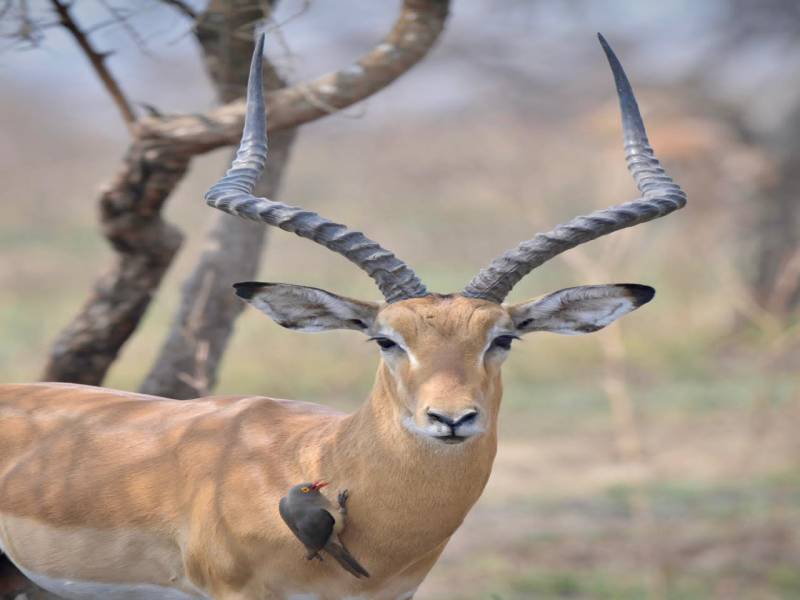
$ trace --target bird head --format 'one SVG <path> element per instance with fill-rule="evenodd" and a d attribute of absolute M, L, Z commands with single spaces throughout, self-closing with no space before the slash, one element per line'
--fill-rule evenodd
<path fill-rule="evenodd" d="M 306 497 L 311 497 L 320 495 L 320 489 L 330 484 L 322 480 L 318 480 L 313 482 L 306 482 L 298 484 L 292 487 L 289 492 L 291 496 L 299 498 Z"/>

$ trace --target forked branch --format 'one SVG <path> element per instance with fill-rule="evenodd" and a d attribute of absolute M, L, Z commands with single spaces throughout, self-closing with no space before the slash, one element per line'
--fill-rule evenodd
<path fill-rule="evenodd" d="M 392 30 L 379 44 L 351 65 L 308 82 L 303 82 L 266 95 L 266 109 L 268 116 L 268 130 L 273 131 L 300 125 L 345 108 L 365 99 L 387 86 L 412 67 L 428 53 L 442 32 L 449 8 L 449 0 L 405 0 Z M 238 143 L 244 123 L 246 103 L 243 97 L 201 115 L 183 115 L 168 119 L 144 118 L 139 123 L 141 137 L 195 147 L 199 153 Z"/>
<path fill-rule="evenodd" d="M 117 262 L 110 272 L 99 280 L 92 295 L 54 345 L 44 376 L 48 380 L 99 384 L 124 343 L 135 330 L 177 249 L 180 233 L 161 219 L 160 213 L 164 203 L 184 176 L 192 157 L 219 147 L 236 144 L 244 123 L 245 103 L 239 99 L 202 115 L 186 115 L 167 118 L 148 117 L 134 123 L 135 138 L 126 155 L 122 171 L 100 198 L 103 229 L 116 253 Z M 354 64 L 334 73 L 267 95 L 271 131 L 292 127 L 330 114 L 314 99 L 323 99 L 325 107 L 343 109 L 375 93 L 405 73 L 429 51 L 443 29 L 449 6 L 448 0 L 405 0 L 394 26 L 386 38 Z"/>

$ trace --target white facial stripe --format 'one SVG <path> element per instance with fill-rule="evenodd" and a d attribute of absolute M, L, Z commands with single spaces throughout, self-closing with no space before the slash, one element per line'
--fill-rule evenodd
<path fill-rule="evenodd" d="M 484 347 L 478 358 L 478 366 L 480 367 L 483 363 L 486 353 L 495 339 L 503 335 L 517 336 L 517 333 L 513 330 L 509 330 L 509 328 L 505 326 L 495 325 L 489 330 Z"/>
<path fill-rule="evenodd" d="M 388 338 L 397 344 L 405 352 L 408 357 L 412 367 L 416 368 L 419 364 L 418 360 L 414 354 L 410 351 L 402 335 L 387 325 L 381 325 L 378 331 L 375 335 Z"/>

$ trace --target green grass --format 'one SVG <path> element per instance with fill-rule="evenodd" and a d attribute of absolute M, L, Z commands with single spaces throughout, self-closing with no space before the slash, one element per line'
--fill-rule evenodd
<path fill-rule="evenodd" d="M 556 572 L 554 573 L 536 573 L 514 578 L 508 584 L 509 590 L 506 597 L 501 592 L 500 596 L 509 600 L 520 599 L 594 598 L 600 600 L 647 600 L 647 590 L 642 584 L 634 581 L 624 581 L 621 577 L 600 573 L 591 573 L 585 574 L 570 572 Z"/>
<path fill-rule="evenodd" d="M 647 582 L 635 573 L 590 570 L 578 571 L 555 571 L 534 570 L 521 574 L 511 575 L 505 579 L 484 584 L 481 590 L 473 593 L 454 596 L 447 600 L 560 600 L 564 599 L 581 600 L 649 600 L 651 596 Z M 705 581 L 700 578 L 686 579 L 667 586 L 664 592 L 664 600 L 706 600 L 713 597 L 713 581 Z M 777 577 L 786 577 L 791 580 L 791 575 L 783 572 Z"/>

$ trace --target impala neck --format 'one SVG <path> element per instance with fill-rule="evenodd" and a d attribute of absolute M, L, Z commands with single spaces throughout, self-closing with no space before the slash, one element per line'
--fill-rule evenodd
<path fill-rule="evenodd" d="M 370 398 L 359 410 L 345 418 L 334 437 L 331 455 L 340 462 L 339 469 L 347 465 L 345 478 L 360 512 L 373 512 L 384 528 L 395 529 L 398 537 L 410 527 L 414 530 L 417 545 L 433 547 L 444 542 L 456 529 L 480 495 L 489 476 L 496 450 L 496 414 L 492 416 L 490 427 L 481 436 L 458 445 L 447 445 L 408 431 L 401 422 L 409 411 L 398 396 L 394 380 L 388 368 L 381 362 Z M 392 515 L 387 523 L 386 514 Z"/>

